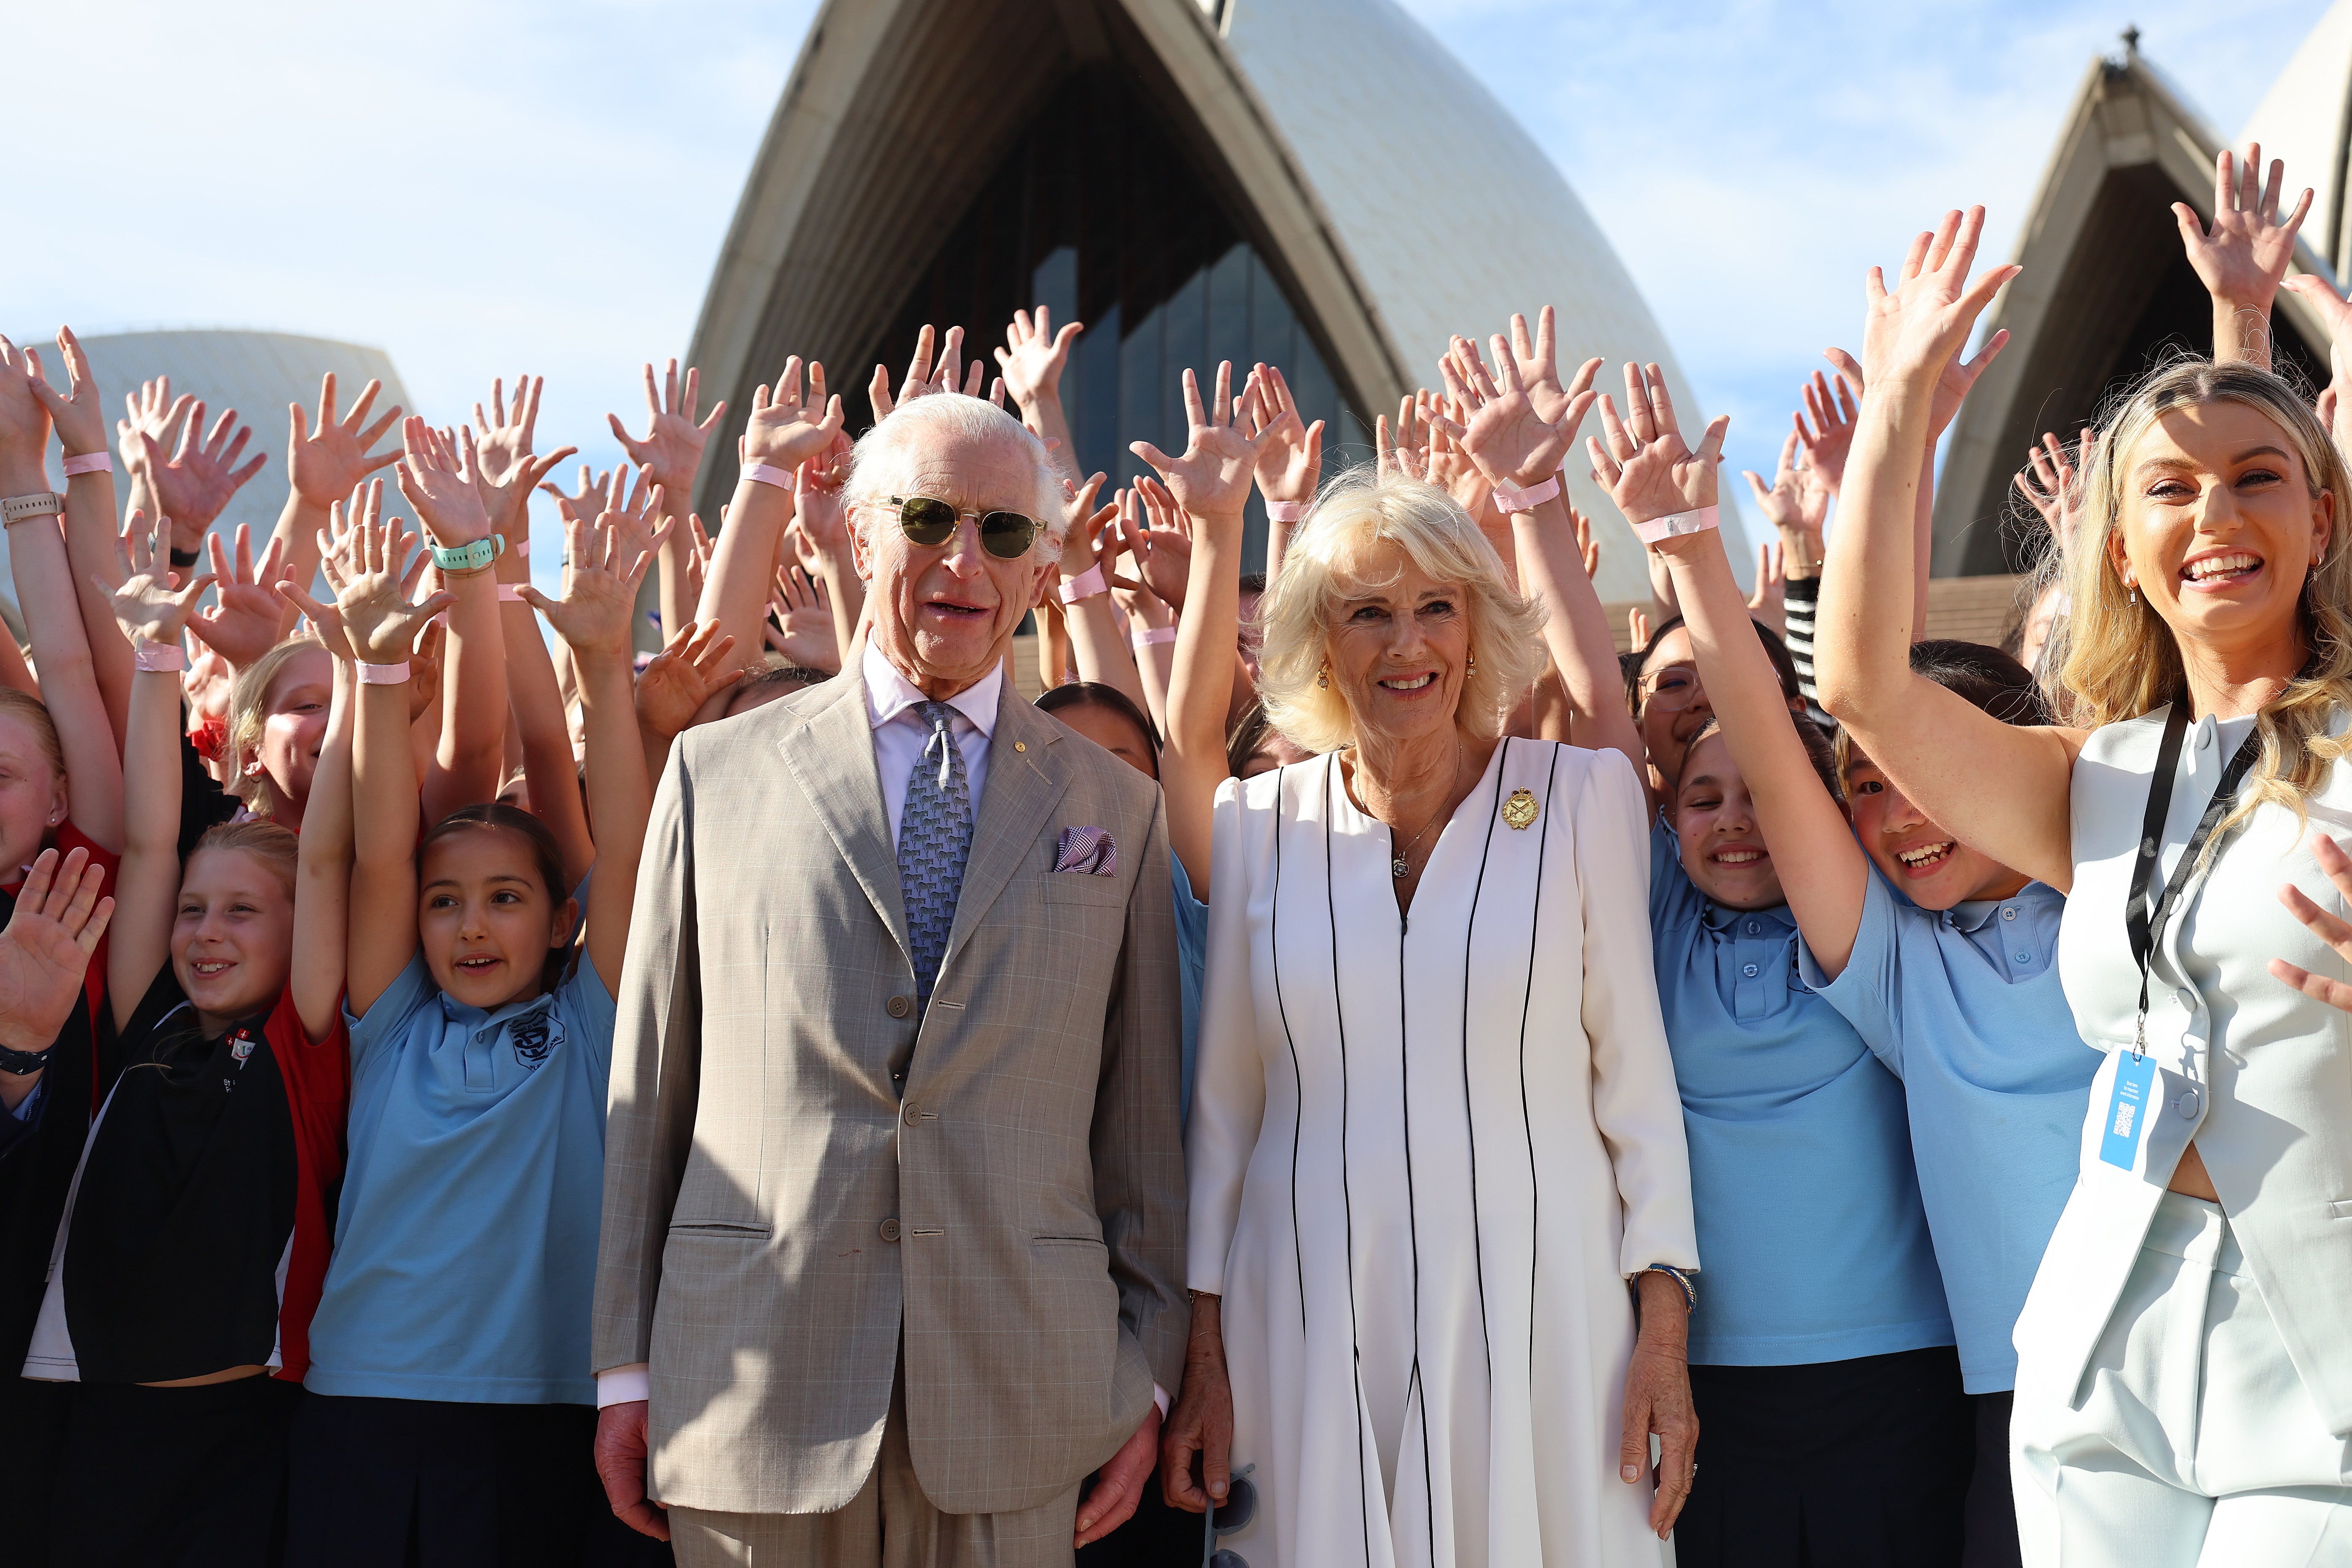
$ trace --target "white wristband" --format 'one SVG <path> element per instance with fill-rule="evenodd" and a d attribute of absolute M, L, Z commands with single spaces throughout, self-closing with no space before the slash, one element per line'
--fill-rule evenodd
<path fill-rule="evenodd" d="M 1132 639 L 1134 646 L 1144 647 L 1173 643 L 1177 638 L 1177 627 L 1171 626 L 1160 627 L 1139 629 Z"/>
<path fill-rule="evenodd" d="M 740 469 L 741 479 L 790 490 L 793 486 L 793 470 L 763 464 L 747 464 Z"/>
<path fill-rule="evenodd" d="M 1313 505 L 1312 501 L 1279 501 L 1268 500 L 1265 504 L 1265 511 L 1270 521 L 1283 523 L 1295 523 L 1305 520 Z"/>
<path fill-rule="evenodd" d="M 501 603 L 524 603 L 522 591 L 519 585 L 501 584 L 498 589 L 498 598 Z"/>
<path fill-rule="evenodd" d="M 170 673 L 183 672 L 188 668 L 184 647 L 180 643 L 160 644 L 143 641 L 134 645 L 134 667 L 137 671 Z"/>
<path fill-rule="evenodd" d="M 1074 605 L 1085 599 L 1107 593 L 1108 589 L 1102 565 L 1099 562 L 1084 573 L 1062 584 L 1057 591 L 1064 605 Z"/>
<path fill-rule="evenodd" d="M 75 456 L 66 457 L 63 460 L 63 473 L 69 478 L 97 472 L 111 472 L 113 466 L 111 455 L 104 450 Z"/>
<path fill-rule="evenodd" d="M 397 663 L 376 664 L 362 661 L 355 664 L 360 684 L 395 686 L 404 684 L 410 679 L 411 668 L 410 662 L 404 660 Z"/>
<path fill-rule="evenodd" d="M 1559 475 L 1555 475 L 1540 483 L 1525 490 L 1516 490 L 1499 483 L 1493 489 L 1494 499 L 1498 510 L 1507 515 L 1530 512 L 1538 506 L 1559 496 L 1560 489 Z"/>
<path fill-rule="evenodd" d="M 1633 524 L 1634 531 L 1645 545 L 1654 545 L 1672 538 L 1682 537 L 1717 529 L 1718 525 L 1718 507 L 1709 506 L 1689 511 L 1669 515 Z"/>

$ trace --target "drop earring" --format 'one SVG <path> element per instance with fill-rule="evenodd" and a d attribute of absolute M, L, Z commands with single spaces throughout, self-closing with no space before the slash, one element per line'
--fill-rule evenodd
<path fill-rule="evenodd" d="M 1319 668 L 1316 680 L 1317 688 L 1323 689 L 1328 689 L 1329 684 L 1328 674 L 1328 664 Z"/>
<path fill-rule="evenodd" d="M 1467 659 L 1466 668 L 1468 673 L 1475 673 L 1477 667 L 1475 652 L 1469 652 Z"/>

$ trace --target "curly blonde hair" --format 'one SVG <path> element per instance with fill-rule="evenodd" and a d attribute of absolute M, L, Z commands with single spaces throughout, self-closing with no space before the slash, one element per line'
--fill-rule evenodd
<path fill-rule="evenodd" d="M 2307 824 L 2307 799 L 2352 745 L 2352 737 L 2330 734 L 2336 712 L 2352 705 L 2352 552 L 2343 547 L 2343 530 L 2352 522 L 2352 479 L 2328 430 L 2287 380 L 2248 364 L 2184 359 L 2150 374 L 2103 423 L 2097 455 L 2079 480 L 2083 491 L 2068 575 L 2070 608 L 2042 661 L 2053 709 L 2086 729 L 2125 721 L 2188 697 L 2184 668 L 2174 635 L 2146 600 L 2135 600 L 2111 562 L 2106 543 L 2120 521 L 2124 473 L 2139 439 L 2168 413 L 2213 403 L 2235 403 L 2264 415 L 2279 426 L 2302 464 L 2309 499 L 2334 494 L 2336 531 L 2300 597 L 2299 627 L 2308 653 L 2304 668 L 2258 716 L 2262 754 L 2237 805 L 2208 844 L 2207 853 L 2264 801 L 2286 807 Z"/>
<path fill-rule="evenodd" d="M 1462 585 L 1475 667 L 1465 673 L 1459 718 L 1475 735 L 1496 735 L 1508 709 L 1541 673 L 1543 607 L 1514 589 L 1498 555 L 1466 511 L 1440 487 L 1400 477 L 1379 478 L 1361 467 L 1331 480 L 1284 555 L 1282 567 L 1260 607 L 1265 636 L 1261 658 L 1260 694 L 1270 723 L 1303 749 L 1321 754 L 1355 740 L 1354 719 L 1339 688 L 1316 684 L 1328 659 L 1330 606 L 1348 590 L 1381 586 L 1360 574 L 1365 555 L 1382 542 L 1398 548 L 1429 578 Z"/>

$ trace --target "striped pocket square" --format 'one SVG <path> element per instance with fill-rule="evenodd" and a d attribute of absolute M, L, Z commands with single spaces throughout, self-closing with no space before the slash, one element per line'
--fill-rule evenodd
<path fill-rule="evenodd" d="M 1115 840 L 1107 829 L 1090 826 L 1066 827 L 1062 831 L 1053 870 L 1056 873 L 1087 873 L 1106 877 L 1116 875 L 1117 853 Z"/>

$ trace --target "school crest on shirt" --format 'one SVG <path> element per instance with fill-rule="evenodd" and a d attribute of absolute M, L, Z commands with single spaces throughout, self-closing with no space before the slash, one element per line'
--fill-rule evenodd
<path fill-rule="evenodd" d="M 563 1036 L 561 1025 L 551 1015 L 551 1009 L 541 1008 L 534 1012 L 516 1018 L 509 1024 L 509 1036 L 519 1060 L 534 1069 L 543 1063 L 552 1050 L 562 1042 Z"/>
<path fill-rule="evenodd" d="M 241 1068 L 251 1057 L 255 1048 L 255 1041 L 249 1033 L 240 1032 L 232 1041 L 229 1053 L 233 1061 Z"/>

